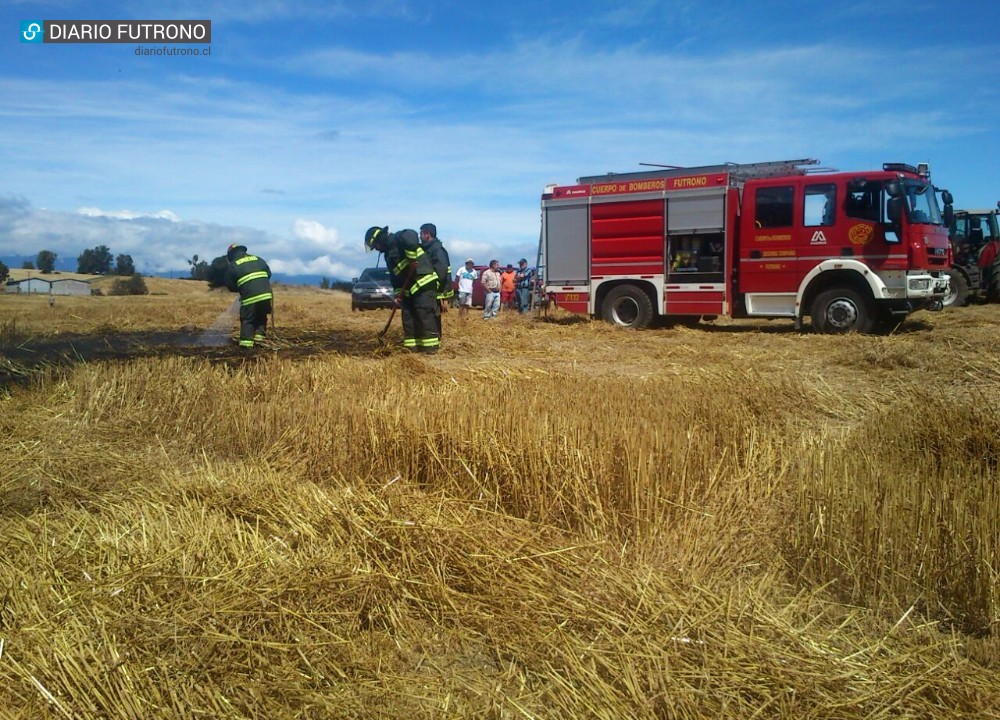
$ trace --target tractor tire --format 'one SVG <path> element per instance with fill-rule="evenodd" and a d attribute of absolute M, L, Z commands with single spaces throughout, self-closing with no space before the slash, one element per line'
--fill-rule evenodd
<path fill-rule="evenodd" d="M 1000 301 L 1000 254 L 994 259 L 989 272 L 989 281 L 986 290 L 987 302 L 995 303 Z"/>
<path fill-rule="evenodd" d="M 608 322 L 623 328 L 636 329 L 649 327 L 653 318 L 653 310 L 652 303 L 648 295 L 639 288 L 633 285 L 626 284 L 613 288 L 605 298 L 602 307 L 602 318 Z"/>
<path fill-rule="evenodd" d="M 876 317 L 871 306 L 871 301 L 860 292 L 852 288 L 834 288 L 820 293 L 813 302 L 811 310 L 811 322 L 814 329 L 825 334 L 842 334 L 853 332 L 868 334 L 873 332 L 876 326 Z"/>
<path fill-rule="evenodd" d="M 963 307 L 968 303 L 969 297 L 969 285 L 963 273 L 955 268 L 950 268 L 945 271 L 950 280 L 949 291 L 947 295 L 941 300 L 944 307 Z"/>

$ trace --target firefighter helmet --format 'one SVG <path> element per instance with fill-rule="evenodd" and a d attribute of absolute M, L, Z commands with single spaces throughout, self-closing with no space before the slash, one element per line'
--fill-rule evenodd
<path fill-rule="evenodd" d="M 368 229 L 365 236 L 365 245 L 366 251 L 381 250 L 381 248 L 388 237 L 388 226 L 383 227 L 373 226 Z"/>
<path fill-rule="evenodd" d="M 227 250 L 227 258 L 231 260 L 237 251 L 247 252 L 246 246 L 236 243 L 232 243 L 234 244 L 230 244 Z"/>

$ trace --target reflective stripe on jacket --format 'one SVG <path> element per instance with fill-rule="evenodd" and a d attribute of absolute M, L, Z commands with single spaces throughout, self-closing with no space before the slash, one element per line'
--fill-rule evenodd
<path fill-rule="evenodd" d="M 273 299 L 270 283 L 271 272 L 266 262 L 260 257 L 244 253 L 235 257 L 229 264 L 227 269 L 226 284 L 231 291 L 239 292 L 241 306 L 249 305 L 264 301 Z"/>
<path fill-rule="evenodd" d="M 436 237 L 424 246 L 425 251 L 429 254 L 433 268 L 438 277 L 437 288 L 437 299 L 442 300 L 447 300 L 454 296 L 454 289 L 451 280 L 451 268 L 449 255 L 440 240 Z"/>
<path fill-rule="evenodd" d="M 434 269 L 429 254 L 420 246 L 419 237 L 413 229 L 407 229 L 391 234 L 389 244 L 385 252 L 387 266 L 390 268 L 392 284 L 397 294 L 407 298 L 429 288 L 437 290 L 438 276 Z"/>

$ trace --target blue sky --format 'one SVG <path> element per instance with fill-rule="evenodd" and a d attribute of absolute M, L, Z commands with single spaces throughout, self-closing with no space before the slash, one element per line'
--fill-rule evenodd
<path fill-rule="evenodd" d="M 456 267 L 467 257 L 513 261 L 537 251 L 540 193 L 547 183 L 572 184 L 579 175 L 640 170 L 640 163 L 695 165 L 813 157 L 838 170 L 870 170 L 888 161 L 930 164 L 934 182 L 953 191 L 957 207 L 992 207 L 999 198 L 1000 5 L 986 2 L 665 2 L 478 2 L 223 0 L 100 2 L 5 0 L 0 8 L 0 256 L 52 250 L 65 260 L 99 244 L 132 256 L 140 273 L 186 272 L 191 255 L 212 259 L 238 240 L 266 258 L 277 272 L 350 278 L 374 259 L 363 252 L 363 232 L 373 224 L 398 229 L 434 221 Z M 132 44 L 21 44 L 20 20 L 210 19 L 213 33 L 210 57 L 138 57 Z"/>

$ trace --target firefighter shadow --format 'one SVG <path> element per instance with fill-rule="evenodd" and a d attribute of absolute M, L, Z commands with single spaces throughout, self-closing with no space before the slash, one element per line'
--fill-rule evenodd
<path fill-rule="evenodd" d="M 43 374 L 87 363 L 118 362 L 150 358 L 186 357 L 207 359 L 210 363 L 237 366 L 277 357 L 295 360 L 327 353 L 369 357 L 381 346 L 372 334 L 348 331 L 310 332 L 281 331 L 272 333 L 270 337 L 252 349 L 240 348 L 232 336 L 206 338 L 205 332 L 196 328 L 185 328 L 176 332 L 150 331 L 74 334 L 35 338 L 28 337 L 6 338 L 0 341 L 0 389 L 14 385 L 25 386 Z"/>
<path fill-rule="evenodd" d="M 669 331 L 679 329 L 702 331 L 707 333 L 738 334 L 760 333 L 782 335 L 813 333 L 810 322 L 804 322 L 801 329 L 796 329 L 794 323 L 785 318 L 744 320 L 721 323 L 714 319 L 702 319 L 696 316 L 687 317 L 659 317 L 654 319 L 648 328 L 633 330 L 643 332 Z M 933 324 L 921 319 L 906 318 L 903 322 L 885 322 L 878 325 L 873 334 L 880 335 L 905 335 L 933 331 Z M 594 323 L 605 324 L 604 320 L 590 318 L 584 315 L 571 315 L 555 317 L 541 317 L 535 321 L 550 325 L 565 326 Z"/>
<path fill-rule="evenodd" d="M 747 325 L 717 324 L 710 320 L 702 320 L 695 316 L 688 317 L 655 317 L 648 327 L 632 328 L 621 328 L 626 332 L 654 332 L 674 330 L 681 328 L 721 333 L 750 333 L 761 332 L 781 334 L 796 333 L 794 326 L 786 321 L 776 321 L 773 325 L 766 321 L 757 321 Z M 537 318 L 537 322 L 550 325 L 565 326 L 592 324 L 602 327 L 608 326 L 607 321 L 599 318 L 590 318 L 584 315 Z"/>
<path fill-rule="evenodd" d="M 712 321 L 697 321 L 679 322 L 664 321 L 655 326 L 659 329 L 673 329 L 681 327 L 707 333 L 730 334 L 771 334 L 775 335 L 816 334 L 810 323 L 804 322 L 799 330 L 785 318 L 770 320 L 757 320 L 728 324 L 719 324 Z M 882 336 L 909 335 L 933 331 L 934 325 L 922 320 L 907 319 L 901 323 L 887 322 L 877 325 L 871 334 Z"/>
<path fill-rule="evenodd" d="M 596 322 L 585 315 L 574 314 L 576 315 L 554 316 L 549 316 L 543 315 L 535 319 L 536 322 L 553 325 L 562 326 L 568 326 Z"/>

